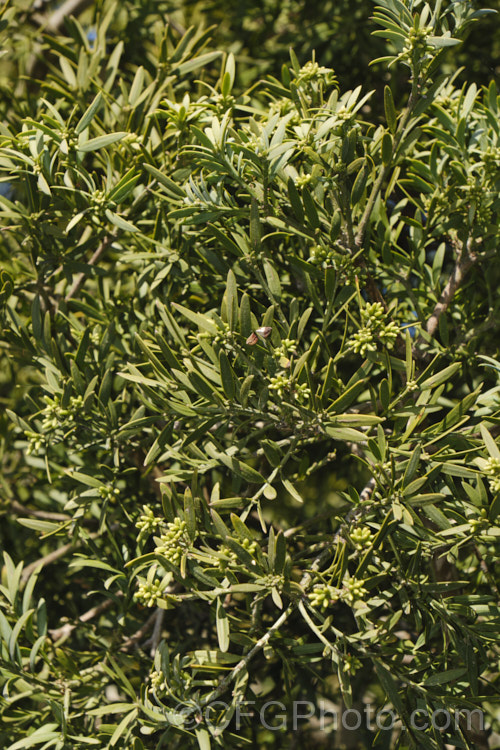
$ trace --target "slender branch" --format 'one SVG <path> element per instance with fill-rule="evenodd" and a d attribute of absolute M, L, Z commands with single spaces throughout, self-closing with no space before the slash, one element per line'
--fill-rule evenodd
<path fill-rule="evenodd" d="M 164 620 L 165 610 L 158 608 L 154 614 L 154 623 L 153 632 L 151 637 L 148 643 L 151 647 L 150 650 L 150 654 L 151 658 L 154 658 L 157 649 L 161 638 L 161 634 Z"/>
<path fill-rule="evenodd" d="M 51 552 L 35 561 L 24 568 L 21 576 L 21 580 L 23 583 L 27 581 L 32 574 L 39 566 L 44 567 L 49 564 L 54 562 L 68 553 L 76 546 L 74 542 L 70 542 Z"/>
<path fill-rule="evenodd" d="M 426 327 L 427 333 L 432 336 L 435 332 L 438 325 L 440 316 L 446 311 L 454 295 L 463 282 L 470 267 L 478 260 L 478 256 L 468 250 L 465 254 L 461 254 L 454 267 L 446 285 L 435 307 L 431 316 L 427 322 Z"/>
<path fill-rule="evenodd" d="M 71 520 L 71 517 L 65 514 L 39 510 L 28 508 L 17 501 L 13 501 L 10 506 L 10 510 L 17 514 L 25 514 L 37 518 L 48 520 L 65 522 Z"/>
<path fill-rule="evenodd" d="M 114 603 L 113 600 L 109 599 L 98 605 L 93 607 L 83 614 L 78 619 L 78 623 L 84 623 L 89 621 L 109 608 Z M 77 626 L 77 624 L 71 623 L 67 623 L 64 625 L 55 629 L 49 630 L 49 633 L 53 641 L 59 641 L 62 637 L 66 638 Z"/>
<path fill-rule="evenodd" d="M 295 609 L 296 605 L 292 603 L 287 608 L 273 624 L 269 629 L 254 645 L 223 680 L 219 684 L 215 691 L 211 693 L 201 700 L 199 707 L 203 707 L 219 698 L 228 689 L 231 684 L 246 667 L 256 654 L 266 646 L 272 636 L 286 621 Z"/>
<path fill-rule="evenodd" d="M 105 237 L 88 262 L 89 267 L 95 265 L 109 245 L 117 238 L 117 235 L 114 233 Z M 75 295 L 82 285 L 87 275 L 87 272 L 80 272 L 75 278 L 73 283 L 69 291 L 65 297 L 65 302 L 67 302 Z"/>
<path fill-rule="evenodd" d="M 360 498 L 361 502 L 365 502 L 369 500 L 374 490 L 376 483 L 375 477 L 372 477 L 368 482 L 360 494 Z M 346 523 L 349 519 L 349 515 L 353 513 L 354 510 L 357 510 L 357 508 L 353 508 L 348 514 L 346 518 Z"/>
<path fill-rule="evenodd" d="M 154 626 L 156 622 L 157 613 L 155 610 L 150 616 L 142 626 L 131 636 L 124 642 L 120 648 L 120 651 L 126 651 L 132 646 L 142 639 L 145 634 Z"/>
<path fill-rule="evenodd" d="M 76 548 L 80 546 L 82 540 L 76 540 L 76 541 L 68 543 L 51 552 L 35 561 L 24 568 L 21 576 L 21 580 L 24 584 L 38 567 L 43 567 L 54 562 Z M 90 539 L 95 539 L 101 535 L 97 532 L 88 535 Z"/>

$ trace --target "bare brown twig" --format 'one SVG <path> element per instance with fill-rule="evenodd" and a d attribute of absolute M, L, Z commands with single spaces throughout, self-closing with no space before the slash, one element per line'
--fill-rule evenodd
<path fill-rule="evenodd" d="M 89 621 L 109 608 L 113 604 L 113 600 L 109 599 L 94 607 L 93 607 L 83 614 L 78 619 L 78 623 L 84 623 Z M 77 624 L 71 623 L 67 623 L 62 626 L 48 631 L 53 641 L 59 641 L 61 638 L 66 637 L 77 627 Z"/>
<path fill-rule="evenodd" d="M 440 316 L 446 311 L 457 290 L 462 284 L 470 267 L 478 260 L 478 256 L 473 253 L 467 247 L 467 252 L 461 255 L 457 261 L 437 303 L 430 318 L 427 322 L 426 327 L 427 333 L 432 336 L 435 332 L 438 325 Z"/>
<path fill-rule="evenodd" d="M 114 233 L 105 237 L 88 262 L 89 267 L 95 265 L 109 245 L 116 239 L 117 235 Z M 87 275 L 86 272 L 80 272 L 75 278 L 71 287 L 65 297 L 65 301 L 67 302 L 77 293 L 84 281 Z"/>
<path fill-rule="evenodd" d="M 148 632 L 155 624 L 157 615 L 155 610 L 141 627 L 131 636 L 124 642 L 120 648 L 120 651 L 126 651 L 132 646 L 139 642 Z"/>
<path fill-rule="evenodd" d="M 37 518 L 52 521 L 58 521 L 65 522 L 71 520 L 71 517 L 65 514 L 39 510 L 28 508 L 17 501 L 13 501 L 10 506 L 10 510 L 17 514 L 23 514 Z"/>
<path fill-rule="evenodd" d="M 76 546 L 74 542 L 70 542 L 49 553 L 43 557 L 35 561 L 24 568 L 22 573 L 21 580 L 24 584 L 33 573 L 39 566 L 44 567 L 49 564 L 64 556 Z"/>

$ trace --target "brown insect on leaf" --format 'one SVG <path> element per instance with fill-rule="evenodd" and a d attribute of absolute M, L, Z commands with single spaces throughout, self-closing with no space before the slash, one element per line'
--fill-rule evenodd
<path fill-rule="evenodd" d="M 258 343 L 259 337 L 263 339 L 267 339 L 271 333 L 272 329 L 269 325 L 264 327 L 260 327 L 250 334 L 245 343 L 252 346 Z"/>

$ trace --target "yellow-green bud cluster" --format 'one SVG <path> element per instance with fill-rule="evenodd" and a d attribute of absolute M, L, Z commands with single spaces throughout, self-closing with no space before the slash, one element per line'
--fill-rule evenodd
<path fill-rule="evenodd" d="M 162 525 L 163 521 L 162 519 L 155 516 L 153 511 L 148 505 L 143 505 L 143 512 L 139 518 L 136 522 L 136 527 L 142 532 L 147 532 L 152 533 Z"/>
<path fill-rule="evenodd" d="M 369 328 L 363 327 L 353 335 L 350 341 L 350 345 L 354 352 L 363 356 L 365 355 L 367 351 L 375 351 L 376 347 L 375 334 L 373 330 Z"/>
<path fill-rule="evenodd" d="M 500 147 L 488 146 L 482 154 L 482 161 L 485 166 L 487 172 L 493 175 L 497 175 L 500 165 Z"/>
<path fill-rule="evenodd" d="M 57 429 L 63 423 L 70 423 L 74 421 L 75 417 L 83 405 L 83 399 L 81 395 L 70 398 L 67 407 L 63 408 L 57 399 L 45 395 L 43 399 L 46 405 L 41 413 L 43 418 L 41 428 L 42 432 L 45 432 Z"/>
<path fill-rule="evenodd" d="M 362 322 L 365 326 L 369 326 L 373 328 L 377 328 L 384 322 L 385 316 L 385 310 L 380 302 L 366 304 L 361 310 L 361 318 Z"/>
<path fill-rule="evenodd" d="M 363 585 L 364 581 L 355 578 L 351 578 L 344 583 L 344 588 L 342 592 L 342 599 L 350 605 L 354 604 L 355 602 L 363 599 L 368 592 Z"/>
<path fill-rule="evenodd" d="M 176 566 L 180 565 L 183 554 L 189 546 L 190 542 L 186 532 L 186 522 L 177 517 L 173 522 L 167 524 L 167 529 L 160 537 L 159 542 L 156 546 L 156 553 L 160 554 Z"/>
<path fill-rule="evenodd" d="M 31 431 L 26 431 L 25 435 L 28 441 L 28 446 L 26 450 L 26 455 L 36 454 L 41 448 L 43 444 L 43 437 L 38 433 Z"/>
<path fill-rule="evenodd" d="M 150 678 L 151 687 L 158 693 L 166 687 L 166 682 L 164 673 L 161 671 L 156 671 L 156 670 L 151 673 Z"/>
<path fill-rule="evenodd" d="M 372 533 L 368 527 L 364 526 L 365 527 L 359 527 L 355 529 L 351 532 L 351 539 L 356 549 L 359 550 L 365 549 L 371 546 L 373 537 Z"/>
<path fill-rule="evenodd" d="M 386 314 L 381 303 L 376 302 L 365 305 L 361 310 L 361 315 L 362 327 L 354 333 L 349 342 L 349 346 L 355 352 L 364 356 L 367 351 L 375 351 L 377 347 L 377 340 L 389 348 L 392 348 L 399 332 L 399 327 L 394 321 L 384 322 Z"/>
<path fill-rule="evenodd" d="M 102 499 L 108 502 L 113 502 L 117 500 L 120 494 L 120 490 L 117 488 L 112 486 L 102 485 L 99 489 L 99 494 Z"/>
<path fill-rule="evenodd" d="M 487 516 L 487 512 L 484 507 L 480 512 L 479 517 L 469 519 L 469 523 L 471 530 L 472 534 L 477 534 L 486 531 L 489 526 L 489 521 Z"/>
<path fill-rule="evenodd" d="M 268 574 L 262 578 L 263 583 L 270 588 L 276 588 L 278 591 L 282 590 L 285 582 L 285 577 L 281 574 Z"/>
<path fill-rule="evenodd" d="M 496 493 L 500 491 L 500 458 L 490 457 L 486 462 L 485 469 L 485 473 L 487 474 L 490 487 L 492 491 Z"/>
<path fill-rule="evenodd" d="M 279 347 L 274 348 L 274 355 L 278 357 L 287 357 L 291 353 L 296 353 L 297 343 L 295 340 L 287 339 L 282 339 Z"/>
<path fill-rule="evenodd" d="M 302 188 L 303 187 L 311 182 L 313 178 L 311 174 L 307 174 L 303 175 L 300 175 L 296 178 L 295 183 L 298 188 Z"/>
<path fill-rule="evenodd" d="M 140 583 L 134 595 L 137 600 L 145 606 L 149 607 L 153 607 L 162 596 L 161 585 L 157 582 L 149 582 L 145 581 Z"/>
<path fill-rule="evenodd" d="M 305 83 L 317 82 L 327 86 L 334 85 L 337 81 L 334 71 L 330 68 L 320 66 L 316 61 L 309 61 L 299 71 L 296 81 L 297 85 Z"/>
<path fill-rule="evenodd" d="M 318 609 L 326 609 L 333 604 L 339 599 L 339 593 L 337 589 L 332 586 L 324 584 L 325 585 L 317 585 L 308 593 L 308 598 L 312 606 Z"/>
<path fill-rule="evenodd" d="M 361 669 L 362 665 L 361 661 L 355 656 L 350 654 L 345 654 L 343 658 L 344 662 L 344 667 L 345 671 L 351 675 L 355 675 L 358 670 Z"/>
<path fill-rule="evenodd" d="M 296 383 L 294 393 L 295 397 L 298 401 L 302 403 L 310 398 L 311 394 L 311 390 L 306 383 Z"/>
<path fill-rule="evenodd" d="M 290 378 L 285 374 L 278 374 L 270 379 L 269 389 L 276 391 L 279 396 L 283 396 L 286 390 L 288 390 L 290 383 Z"/>
<path fill-rule="evenodd" d="M 290 392 L 301 403 L 310 398 L 311 393 L 310 389 L 306 383 L 294 383 L 288 374 L 280 373 L 272 378 L 270 378 L 269 384 L 269 389 L 276 391 L 281 398 L 286 392 Z"/>
<path fill-rule="evenodd" d="M 433 33 L 433 28 L 429 26 L 427 27 L 411 28 L 409 32 L 407 42 L 398 58 L 402 60 L 410 60 L 416 57 L 418 59 L 423 57 L 426 52 L 430 48 L 427 40 Z"/>
<path fill-rule="evenodd" d="M 238 555 L 231 548 L 226 545 L 221 545 L 219 551 L 230 559 L 226 560 L 219 558 L 218 562 L 218 566 L 221 570 L 225 570 L 230 564 L 238 564 L 239 560 Z M 240 545 L 246 550 L 247 550 L 252 557 L 254 557 L 258 548 L 258 543 L 246 537 L 238 540 Z"/>
<path fill-rule="evenodd" d="M 212 338 L 212 344 L 215 346 L 222 346 L 226 344 L 228 336 L 230 332 L 229 324 L 223 323 L 217 334 Z"/>
<path fill-rule="evenodd" d="M 310 263 L 317 265 L 324 265 L 322 266 L 334 265 L 335 255 L 335 250 L 321 245 L 315 245 L 310 249 L 310 254 L 308 259 Z"/>
<path fill-rule="evenodd" d="M 256 540 L 251 540 L 246 537 L 238 541 L 240 545 L 246 550 L 253 556 L 256 552 L 258 548 L 258 544 Z"/>

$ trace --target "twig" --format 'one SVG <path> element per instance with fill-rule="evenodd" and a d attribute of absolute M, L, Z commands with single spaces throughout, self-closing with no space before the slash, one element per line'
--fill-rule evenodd
<path fill-rule="evenodd" d="M 376 485 L 376 480 L 373 476 L 368 482 L 360 494 L 360 501 L 365 502 L 369 500 L 373 492 Z M 358 508 L 352 508 L 349 512 L 346 518 L 346 522 L 348 521 L 349 515 Z"/>
<path fill-rule="evenodd" d="M 70 516 L 64 514 L 28 508 L 17 501 L 12 501 L 10 508 L 10 510 L 18 514 L 25 514 L 37 518 L 48 520 L 65 522 L 71 520 Z"/>
<path fill-rule="evenodd" d="M 152 635 L 148 643 L 151 647 L 150 652 L 151 658 L 154 658 L 157 649 L 161 638 L 161 634 L 163 623 L 165 610 L 158 608 L 154 614 L 154 626 Z"/>
<path fill-rule="evenodd" d="M 78 623 L 84 623 L 89 621 L 107 609 L 113 604 L 113 600 L 109 599 L 90 609 L 78 618 Z M 67 623 L 59 628 L 49 630 L 49 633 L 53 641 L 58 641 L 63 637 L 67 637 L 77 626 L 77 624 L 71 623 Z"/>
<path fill-rule="evenodd" d="M 105 237 L 88 262 L 89 267 L 95 265 L 108 246 L 117 238 L 117 235 L 114 233 Z M 65 302 L 68 302 L 76 293 L 80 288 L 86 277 L 86 272 L 80 272 L 76 277 L 69 291 L 65 297 Z"/>
<path fill-rule="evenodd" d="M 130 647 L 134 645 L 144 637 L 148 631 L 152 628 L 156 621 L 157 612 L 155 610 L 150 616 L 142 626 L 131 636 L 124 642 L 120 648 L 120 651 L 127 651 Z"/>
<path fill-rule="evenodd" d="M 76 541 L 68 543 L 40 558 L 24 568 L 21 576 L 21 580 L 24 584 L 38 567 L 44 567 L 64 556 L 69 552 L 79 547 L 82 541 L 81 539 L 77 539 Z M 97 532 L 89 534 L 89 539 L 94 539 L 101 535 Z"/>
<path fill-rule="evenodd" d="M 463 282 L 466 275 L 470 267 L 478 260 L 478 256 L 473 253 L 468 249 L 465 255 L 461 254 L 455 265 L 447 283 L 433 312 L 426 325 L 427 332 L 431 337 L 437 328 L 440 316 L 445 312 L 458 288 Z"/>
<path fill-rule="evenodd" d="M 266 646 L 272 636 L 286 621 L 290 615 L 295 610 L 296 604 L 292 603 L 287 608 L 273 624 L 269 629 L 254 645 L 223 680 L 219 684 L 215 691 L 208 695 L 200 701 L 199 707 L 193 708 L 193 713 L 200 707 L 204 707 L 208 704 L 218 699 L 238 676 L 247 666 L 254 656 Z"/>
<path fill-rule="evenodd" d="M 27 581 L 34 571 L 39 567 L 44 567 L 49 564 L 64 556 L 77 546 L 74 542 L 70 542 L 51 552 L 35 561 L 24 568 L 21 576 L 21 580 L 23 583 Z"/>

